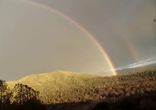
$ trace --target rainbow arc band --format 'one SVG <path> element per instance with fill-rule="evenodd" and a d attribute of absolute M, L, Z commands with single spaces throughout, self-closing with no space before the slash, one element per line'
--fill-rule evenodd
<path fill-rule="evenodd" d="M 106 52 L 95 38 L 93 35 L 92 35 L 82 26 L 71 18 L 56 10 L 43 4 L 34 2 L 35 1 L 25 0 L 18 0 L 29 4 L 40 7 L 56 14 L 64 18 L 68 21 L 75 25 L 75 26 L 83 32 L 86 33 L 87 36 L 90 37 L 91 41 L 95 44 L 100 51 L 102 55 L 103 55 L 109 66 L 111 70 L 112 74 L 113 75 L 117 75 L 117 73 L 112 62 Z"/>

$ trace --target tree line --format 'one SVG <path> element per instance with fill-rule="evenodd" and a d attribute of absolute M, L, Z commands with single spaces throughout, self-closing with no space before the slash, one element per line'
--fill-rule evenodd
<path fill-rule="evenodd" d="M 44 107 L 39 98 L 39 91 L 37 91 L 27 85 L 21 84 L 20 83 L 13 85 L 15 86 L 11 89 L 10 89 L 5 81 L 0 80 L 0 110 L 29 110 L 27 109 L 32 110 L 36 109 L 35 108 L 39 110 L 43 110 L 44 108 Z"/>

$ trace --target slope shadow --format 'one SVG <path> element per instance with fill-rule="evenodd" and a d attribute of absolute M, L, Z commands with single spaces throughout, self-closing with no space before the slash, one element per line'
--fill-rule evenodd
<path fill-rule="evenodd" d="M 52 104 L 48 105 L 47 106 L 46 110 L 156 110 L 156 90 L 155 92 L 151 92 L 139 95 L 140 94 L 136 95 L 125 97 L 116 98 L 108 99 L 104 101 L 87 102 L 73 103 L 56 104 Z"/>

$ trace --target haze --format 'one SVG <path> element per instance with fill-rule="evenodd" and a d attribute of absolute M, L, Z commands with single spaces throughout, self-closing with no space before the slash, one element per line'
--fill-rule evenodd
<path fill-rule="evenodd" d="M 73 24 L 68 20 L 61 16 L 44 8 L 27 3 L 22 1 L 16 0 L 2 0 L 0 4 L 0 54 L 0 75 L 2 79 L 10 80 L 15 79 L 26 76 L 26 75 L 31 74 L 55 71 L 58 70 L 64 70 L 82 72 L 91 72 L 93 73 L 102 72 L 105 70 L 111 70 L 107 62 L 102 54 L 90 37 L 87 33 L 83 31 Z"/>
<path fill-rule="evenodd" d="M 81 31 L 81 30 L 69 21 L 60 16 L 55 13 L 50 12 L 40 7 L 33 6 L 19 0 L 1 0 L 0 3 L 0 69 L 0 75 L 2 79 L 10 80 L 25 76 L 32 73 L 38 73 L 59 70 L 65 70 L 81 72 L 96 72 L 94 73 L 104 72 L 110 69 L 107 62 L 94 43 L 90 39 L 86 33 Z M 86 0 L 29 0 L 32 1 L 37 2 L 59 11 L 77 22 L 92 34 L 106 51 L 116 68 L 151 58 L 154 60 L 156 55 L 155 28 L 156 23 L 152 22 L 156 17 L 155 0 Z"/>

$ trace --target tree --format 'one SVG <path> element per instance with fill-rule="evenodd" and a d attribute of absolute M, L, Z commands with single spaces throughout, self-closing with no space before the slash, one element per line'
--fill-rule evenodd
<path fill-rule="evenodd" d="M 6 81 L 0 80 L 0 103 L 2 104 L 4 101 L 4 96 L 7 89 L 7 86 L 5 82 Z"/>
<path fill-rule="evenodd" d="M 4 110 L 9 107 L 10 103 L 10 100 L 12 96 L 12 92 L 8 87 L 6 82 L 5 84 L 5 81 L 0 80 L 0 110 Z"/>
<path fill-rule="evenodd" d="M 34 89 L 26 85 L 22 84 L 17 84 L 14 86 L 13 93 L 13 102 L 19 104 L 23 104 L 30 101 L 31 100 L 38 100 L 39 96 L 39 92 L 34 90 Z"/>

